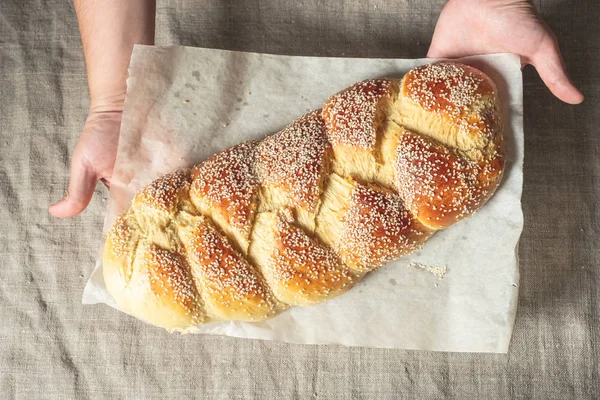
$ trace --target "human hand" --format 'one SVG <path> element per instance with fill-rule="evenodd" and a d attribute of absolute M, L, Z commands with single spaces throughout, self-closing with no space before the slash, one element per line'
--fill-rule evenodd
<path fill-rule="evenodd" d="M 519 55 L 522 66 L 529 64 L 533 65 L 546 85 L 555 96 L 566 103 L 577 104 L 583 102 L 583 95 L 573 84 L 567 73 L 555 35 L 539 16 L 531 0 L 449 0 L 439 17 L 427 56 L 433 58 L 455 58 L 473 55 L 508 52 Z"/>
<path fill-rule="evenodd" d="M 127 71 L 134 44 L 152 45 L 154 41 L 156 0 L 105 1 L 101 0 L 74 0 L 73 2 L 78 21 L 85 58 L 90 92 L 90 111 L 81 135 L 72 156 L 70 181 L 68 191 L 64 198 L 49 208 L 50 213 L 56 217 L 72 217 L 83 211 L 89 203 L 93 195 L 97 182 L 102 181 L 105 185 L 110 186 L 116 156 L 126 88 Z"/>
<path fill-rule="evenodd" d="M 109 106 L 95 107 L 91 109 L 78 142 L 74 150 L 71 165 L 71 173 L 68 191 L 64 198 L 49 208 L 50 213 L 56 217 L 63 218 L 72 217 L 83 211 L 89 203 L 93 195 L 97 182 L 101 181 L 109 187 L 116 156 L 123 108 L 121 103 Z"/>

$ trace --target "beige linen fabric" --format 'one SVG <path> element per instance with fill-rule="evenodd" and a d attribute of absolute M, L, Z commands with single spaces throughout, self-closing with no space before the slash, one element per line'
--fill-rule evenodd
<path fill-rule="evenodd" d="M 327 399 L 444 398 L 467 399 L 542 398 L 546 399 L 597 398 L 600 394 L 600 160 L 600 80 L 597 67 L 600 63 L 600 3 L 592 1 L 537 0 L 541 12 L 558 35 L 570 72 L 587 97 L 583 106 L 568 106 L 553 98 L 530 67 L 524 69 L 526 150 L 523 200 L 525 227 L 520 244 L 521 272 L 520 304 L 510 352 L 506 355 L 455 354 L 325 346 L 306 346 L 209 336 L 173 336 L 103 306 L 81 306 L 81 293 L 97 254 L 107 193 L 100 185 L 91 206 L 80 216 L 70 220 L 55 220 L 47 212 L 47 204 L 60 198 L 67 188 L 70 157 L 86 115 L 88 103 L 84 64 L 75 15 L 70 1 L 4 0 L 0 8 L 0 351 L 0 399 L 117 399 L 186 398 Z M 424 56 L 443 0 L 295 1 L 157 1 L 157 45 L 175 44 L 281 54 L 411 58 Z"/>

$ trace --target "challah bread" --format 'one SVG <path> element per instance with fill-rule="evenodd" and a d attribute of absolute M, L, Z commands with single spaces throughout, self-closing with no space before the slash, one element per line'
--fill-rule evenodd
<path fill-rule="evenodd" d="M 104 251 L 103 268 L 106 287 L 122 310 L 159 327 L 184 331 L 203 323 L 222 320 L 259 321 L 271 318 L 290 307 L 316 304 L 346 292 L 368 272 L 417 249 L 435 232 L 471 215 L 487 201 L 499 185 L 504 167 L 502 124 L 495 84 L 486 75 L 472 67 L 449 61 L 419 66 L 400 79 L 381 79 L 362 81 L 328 98 L 322 109 L 304 115 L 279 132 L 258 141 L 248 141 L 222 151 L 193 168 L 175 171 L 154 181 L 142 189 L 109 231 Z"/>

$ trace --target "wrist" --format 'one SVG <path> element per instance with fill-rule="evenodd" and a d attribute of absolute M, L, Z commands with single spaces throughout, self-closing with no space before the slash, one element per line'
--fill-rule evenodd
<path fill-rule="evenodd" d="M 457 4 L 464 3 L 470 3 L 474 5 L 477 4 L 496 5 L 505 6 L 503 5 L 516 4 L 521 3 L 533 4 L 533 0 L 448 0 L 447 3 Z"/>
<path fill-rule="evenodd" d="M 110 106 L 123 104 L 127 87 L 128 70 L 129 60 L 131 50 L 127 51 L 119 51 L 115 53 L 106 54 L 102 55 L 88 52 L 86 62 L 86 66 L 90 99 L 90 104 L 97 106 Z M 112 58 L 112 63 L 107 61 L 108 58 Z"/>
<path fill-rule="evenodd" d="M 124 102 L 126 93 L 123 89 L 123 91 L 116 92 L 111 94 L 97 95 L 90 98 L 90 106 L 89 113 L 123 112 Z"/>

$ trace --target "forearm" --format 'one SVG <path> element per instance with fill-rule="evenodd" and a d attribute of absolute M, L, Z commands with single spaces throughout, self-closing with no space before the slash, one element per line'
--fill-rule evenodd
<path fill-rule="evenodd" d="M 74 0 L 75 7 L 84 50 L 90 95 L 90 108 L 118 107 L 122 105 L 126 90 L 127 69 L 134 44 L 153 44 L 155 28 L 155 0 Z"/>

